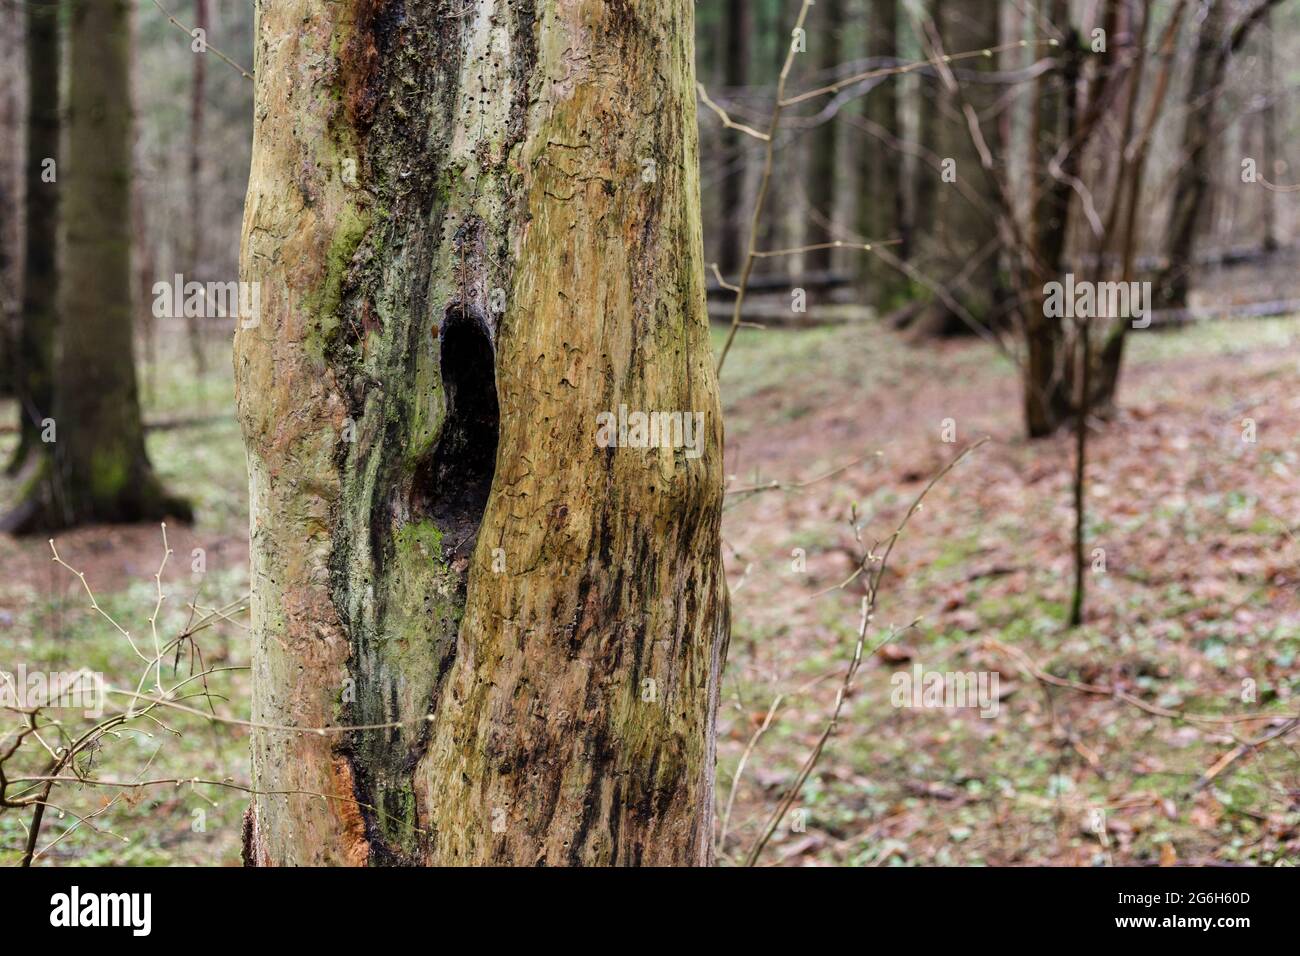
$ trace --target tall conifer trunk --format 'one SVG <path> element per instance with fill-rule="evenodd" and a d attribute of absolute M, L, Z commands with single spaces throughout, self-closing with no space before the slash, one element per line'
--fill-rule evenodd
<path fill-rule="evenodd" d="M 34 0 L 26 6 L 27 90 L 27 128 L 26 157 L 23 166 L 25 201 L 23 289 L 14 363 L 15 393 L 18 402 L 20 441 L 9 470 L 17 472 L 37 451 L 41 443 L 42 422 L 53 413 L 54 348 L 57 313 L 56 237 L 59 218 L 57 163 L 59 155 L 59 72 L 60 54 L 58 5 L 54 0 Z"/>
<path fill-rule="evenodd" d="M 54 432 L 42 436 L 40 459 L 17 507 L 0 524 L 17 533 L 52 530 L 91 522 L 125 522 L 191 516 L 188 504 L 165 493 L 146 456 L 133 352 L 132 239 L 131 193 L 133 120 L 130 91 L 133 3 L 129 0 L 70 0 L 68 55 L 77 68 L 70 71 L 66 112 L 68 159 L 58 167 L 64 259 L 59 286 L 58 350 L 53 385 Z"/>

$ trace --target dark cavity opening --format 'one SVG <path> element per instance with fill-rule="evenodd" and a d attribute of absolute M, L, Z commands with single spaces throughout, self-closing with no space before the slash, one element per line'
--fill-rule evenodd
<path fill-rule="evenodd" d="M 439 442 L 415 475 L 416 510 L 430 518 L 444 533 L 444 554 L 464 557 L 470 550 L 488 500 L 494 472 L 499 430 L 499 417 L 493 345 L 485 328 L 475 317 L 456 309 L 448 310 L 442 330 L 440 368 L 447 404 L 447 416 Z"/>

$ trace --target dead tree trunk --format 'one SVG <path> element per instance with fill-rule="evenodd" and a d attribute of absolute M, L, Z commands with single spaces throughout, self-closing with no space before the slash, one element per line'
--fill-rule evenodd
<path fill-rule="evenodd" d="M 722 431 L 705 314 L 690 0 L 631 5 L 613 0 L 482 0 L 466 13 L 460 0 L 407 0 L 402 17 L 373 0 L 284 0 L 258 8 L 254 152 L 243 238 L 242 279 L 260 284 L 261 315 L 235 335 L 237 398 L 250 466 L 254 704 L 253 764 L 256 787 L 245 854 L 254 863 L 704 864 L 710 862 L 715 717 L 728 626 L 720 550 Z M 682 411 L 701 427 L 674 447 L 642 447 L 631 430 L 612 448 L 598 415 Z M 274 727 L 382 726 L 318 736 Z"/>

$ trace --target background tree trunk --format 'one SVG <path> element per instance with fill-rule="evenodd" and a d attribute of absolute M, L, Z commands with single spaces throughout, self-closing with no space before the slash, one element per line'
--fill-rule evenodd
<path fill-rule="evenodd" d="M 1026 431 L 1030 438 L 1048 436 L 1070 418 L 1074 405 L 1069 390 L 1072 379 L 1065 353 L 1065 329 L 1060 318 L 1048 316 L 1044 307 L 1044 284 L 1060 280 L 1069 228 L 1072 191 L 1068 177 L 1051 175 L 1049 162 L 1074 135 L 1076 123 L 1076 86 L 1079 68 L 1078 35 L 1071 25 L 1067 0 L 1039 0 L 1033 21 L 1036 41 L 1044 45 L 1060 33 L 1066 36 L 1056 54 L 1060 67 L 1042 74 L 1035 82 L 1036 95 L 1032 110 L 1025 177 L 1035 193 L 1028 230 L 1033 268 L 1024 309 L 1025 353 L 1023 384 Z M 1064 159 L 1068 173 L 1076 176 L 1082 149 L 1075 146 Z"/>
<path fill-rule="evenodd" d="M 941 160 L 954 160 L 956 177 L 966 188 L 941 180 L 940 172 L 923 167 L 922 176 L 934 177 L 933 237 L 935 241 L 930 258 L 936 279 L 949 286 L 951 294 L 977 322 L 990 322 L 999 284 L 999 262 L 997 229 L 989 208 L 976 203 L 980 197 L 993 197 L 995 188 L 983 168 L 963 111 L 963 101 L 969 103 L 981 119 L 986 142 L 996 143 L 996 129 L 988 115 L 998 99 L 997 87 L 971 79 L 972 74 L 996 71 L 997 60 L 990 56 L 962 61 L 954 69 L 961 84 L 961 97 L 939 86 L 937 94 L 937 153 Z M 936 0 L 935 22 L 944 53 L 951 54 L 991 48 L 999 43 L 1000 24 L 997 0 Z M 922 323 L 926 330 L 943 334 L 967 333 L 971 329 L 946 304 L 935 299 Z"/>
<path fill-rule="evenodd" d="M 798 246 L 797 224 L 793 220 L 791 198 L 799 199 L 799 181 L 790 178 L 797 173 L 801 159 L 798 148 L 799 143 L 789 130 L 778 131 L 771 178 L 768 185 L 762 217 L 758 225 L 756 248 L 770 251 Z M 772 0 L 768 6 L 769 15 L 765 18 L 764 29 L 772 39 L 771 46 L 764 49 L 773 57 L 761 81 L 775 93 L 776 81 L 782 69 L 793 41 L 791 32 L 797 18 L 798 0 Z M 757 261 L 754 268 L 755 273 L 794 275 L 798 270 L 802 258 L 796 254 Z M 771 102 L 763 104 L 761 115 L 770 115 Z M 795 68 L 802 66 L 798 58 L 807 54 L 796 54 Z"/>
<path fill-rule="evenodd" d="M 1271 12 L 1265 14 L 1262 21 L 1263 30 L 1260 36 L 1260 56 L 1264 87 L 1263 94 L 1265 102 L 1259 116 L 1261 153 L 1258 168 L 1271 183 L 1279 182 L 1278 171 L 1275 167 L 1278 159 L 1277 138 L 1277 110 L 1276 99 L 1281 93 L 1278 86 L 1274 57 L 1274 42 Z M 1260 189 L 1259 194 L 1262 205 L 1261 218 L 1262 247 L 1266 251 L 1275 251 L 1279 246 L 1275 193 L 1269 189 Z"/>
<path fill-rule="evenodd" d="M 1281 0 L 1263 0 L 1251 7 L 1232 29 L 1228 29 L 1229 12 L 1225 0 L 1210 0 L 1200 30 L 1185 101 L 1187 112 L 1183 133 L 1183 163 L 1178 171 L 1169 223 L 1164 267 L 1154 283 L 1154 297 L 1157 308 L 1186 308 L 1198 223 L 1211 214 L 1213 158 L 1218 143 L 1215 133 L 1215 107 L 1223 87 L 1229 61 L 1247 40 L 1252 30 Z"/>
<path fill-rule="evenodd" d="M 913 188 L 913 220 L 915 249 L 928 255 L 932 251 L 937 193 L 941 185 L 938 169 L 931 163 L 940 161 L 939 125 L 939 107 L 942 85 L 932 70 L 917 75 L 918 136 L 922 154 L 915 163 Z M 924 8 L 926 17 L 937 21 L 939 0 L 925 0 Z"/>
<path fill-rule="evenodd" d="M 250 464 L 255 720 L 272 726 L 401 725 L 328 737 L 262 729 L 253 734 L 253 770 L 258 789 L 291 793 L 255 797 L 246 834 L 246 860 L 258 863 L 704 864 L 710 862 L 715 715 L 727 638 L 727 599 L 720 558 L 722 431 L 705 314 L 690 0 L 629 6 L 612 0 L 484 0 L 464 16 L 443 0 L 408 0 L 402 20 L 374 0 L 285 0 L 258 8 L 254 153 L 243 239 L 242 278 L 261 284 L 261 320 L 235 335 L 237 401 Z M 703 413 L 701 457 L 670 449 L 597 446 L 597 414 L 620 408 Z"/>
<path fill-rule="evenodd" d="M 897 258 L 906 259 L 910 252 L 910 237 L 904 223 L 904 199 L 903 154 L 899 146 L 903 136 L 900 106 L 903 77 L 885 78 L 865 96 L 864 116 L 873 131 L 866 143 L 863 181 L 856 200 L 858 232 L 866 241 L 882 241 L 897 237 L 903 240 L 902 244 L 890 250 Z M 857 253 L 857 276 L 868 301 L 879 310 L 889 310 L 904 303 L 910 284 L 907 278 L 880 257 L 865 253 Z M 867 55 L 873 62 L 897 60 L 898 0 L 867 0 Z"/>
<path fill-rule="evenodd" d="M 202 163 L 204 144 L 203 140 L 207 52 L 194 52 L 192 45 L 193 66 L 190 95 L 190 124 L 187 148 L 187 183 L 189 226 L 185 244 L 183 272 L 187 281 L 202 281 L 202 236 L 205 228 L 202 197 Z M 203 338 L 203 319 L 200 315 L 186 315 L 189 345 L 196 372 L 201 376 L 206 374 L 207 367 Z M 195 0 L 193 29 L 203 30 L 205 36 L 209 27 L 208 0 Z"/>
<path fill-rule="evenodd" d="M 721 135 L 727 145 L 726 168 L 721 184 L 720 237 L 719 262 L 722 272 L 734 282 L 746 251 L 746 226 L 747 134 L 732 130 L 723 130 Z M 725 83 L 729 90 L 740 90 L 748 83 L 749 60 L 752 54 L 750 0 L 728 0 L 724 29 L 726 34 L 725 57 Z"/>
<path fill-rule="evenodd" d="M 16 472 L 41 445 L 42 420 L 53 414 L 54 347 L 57 323 L 57 278 L 56 241 L 59 218 L 59 183 L 43 181 L 46 161 L 59 159 L 59 89 L 60 55 L 58 4 L 52 2 L 33 2 L 26 7 L 28 88 L 28 114 L 26 160 L 23 164 L 26 204 L 21 308 L 15 357 L 15 392 L 19 406 L 20 441 L 9 468 Z"/>
<path fill-rule="evenodd" d="M 64 268 L 59 297 L 59 351 L 53 397 L 57 434 L 26 490 L 23 501 L 5 522 L 11 531 L 26 532 L 87 523 L 190 517 L 188 505 L 165 494 L 146 457 L 133 356 L 131 250 L 131 160 L 132 118 L 130 84 L 132 2 L 125 0 L 74 0 L 71 7 L 68 56 L 79 67 L 71 72 L 67 115 L 69 160 L 59 171 L 59 187 L 63 194 Z"/>
<path fill-rule="evenodd" d="M 26 167 L 21 151 L 23 144 L 22 127 L 25 120 L 23 75 L 27 62 L 24 55 L 26 6 L 0 4 L 0 211 L 0 295 L 0 396 L 13 395 L 18 322 L 21 313 L 22 217 L 23 177 Z"/>
<path fill-rule="evenodd" d="M 831 243 L 836 237 L 831 229 L 836 215 L 838 158 L 838 120 L 833 118 L 818 127 L 811 141 L 810 174 L 808 194 L 811 207 L 808 217 L 807 244 Z M 819 16 L 810 31 L 809 52 L 815 56 L 825 83 L 834 82 L 833 70 L 841 64 L 843 11 L 840 0 L 821 0 L 817 7 Z M 810 250 L 804 260 L 805 269 L 830 272 L 834 261 L 833 248 Z"/>
<path fill-rule="evenodd" d="M 1186 308 L 1198 221 L 1209 215 L 1211 176 L 1210 128 L 1213 121 L 1215 92 L 1221 85 L 1222 76 L 1216 69 L 1219 49 L 1226 41 L 1227 13 L 1225 0 L 1209 0 L 1200 29 L 1184 102 L 1185 116 L 1182 140 L 1182 164 L 1178 167 L 1164 253 L 1166 262 L 1153 287 L 1156 308 L 1179 309 Z"/>

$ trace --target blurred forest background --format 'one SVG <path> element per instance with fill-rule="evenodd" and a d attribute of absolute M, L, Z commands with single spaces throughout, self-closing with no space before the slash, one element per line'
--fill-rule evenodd
<path fill-rule="evenodd" d="M 719 725 L 719 860 L 742 863 L 771 825 L 761 863 L 883 865 L 1002 863 L 1249 863 L 1300 861 L 1300 678 L 1300 251 L 1297 242 L 1300 4 L 1249 0 L 699 0 L 695 12 L 704 244 L 727 430 L 728 507 L 723 530 L 734 623 Z M 251 141 L 254 18 L 252 0 L 140 0 L 133 9 L 129 316 L 140 412 L 152 475 L 194 520 L 167 522 L 167 560 L 158 521 L 110 522 L 92 512 L 52 525 L 22 511 L 36 468 L 22 440 L 46 415 L 32 404 L 25 322 L 71 323 L 31 255 L 58 248 L 29 145 L 34 134 L 62 152 L 76 58 L 66 17 L 37 44 L 29 41 L 35 0 L 0 0 L 0 464 L 0 497 L 16 535 L 0 535 L 0 668 L 93 669 L 134 685 L 140 663 L 105 614 L 136 635 L 155 625 L 174 645 L 177 674 L 204 673 L 212 695 L 189 703 L 246 716 L 247 479 L 231 389 L 231 318 L 155 317 L 155 282 L 235 282 Z M 40 836 L 37 863 L 235 864 L 246 796 L 230 788 L 69 788 Z M 246 733 L 181 712 L 147 731 L 125 732 L 79 754 L 77 767 L 110 778 L 248 780 Z M 878 615 L 899 626 L 898 638 L 866 661 L 837 712 L 836 696 L 857 635 L 859 601 L 840 585 L 863 571 L 863 550 L 889 536 L 932 473 L 981 436 L 991 437 L 929 494 L 883 580 Z M 1094 281 L 1151 282 L 1150 329 L 1116 315 L 1096 340 L 1080 324 L 1044 322 L 1043 285 L 1068 273 Z M 890 707 L 891 676 L 913 668 L 1000 673 L 1000 713 Z M 0 810 L 0 859 L 17 863 L 28 845 L 30 819 Z M 51 387 L 74 392 L 99 379 L 88 364 L 84 379 L 62 371 Z M 1074 607 L 1076 569 L 1087 570 L 1087 603 Z M 193 51 L 192 27 L 205 29 L 209 53 Z M 43 133 L 31 105 L 53 110 Z"/>

